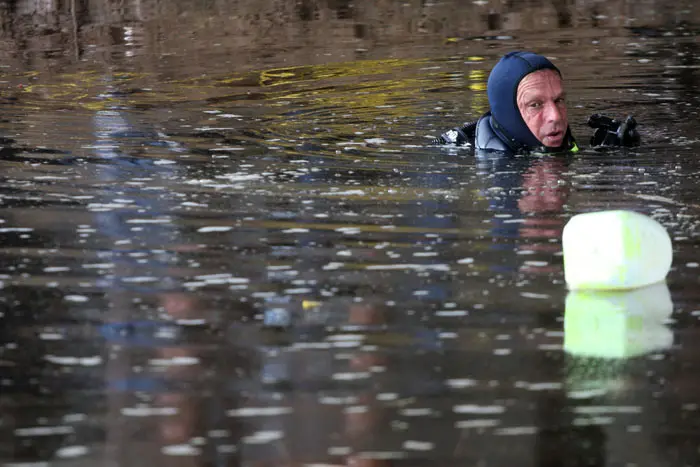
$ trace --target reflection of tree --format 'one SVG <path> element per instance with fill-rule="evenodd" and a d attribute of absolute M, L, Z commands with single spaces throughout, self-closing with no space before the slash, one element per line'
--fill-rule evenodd
<path fill-rule="evenodd" d="M 624 28 L 630 21 L 637 25 L 653 27 L 677 16 L 675 3 L 660 0 L 642 4 L 629 0 L 572 2 L 567 0 L 531 0 L 527 2 L 502 2 L 490 1 L 485 4 L 452 0 L 438 3 L 415 0 L 408 2 L 379 2 L 367 0 L 307 0 L 296 2 L 241 0 L 230 2 L 201 2 L 193 0 L 174 0 L 167 5 L 155 0 L 137 0 L 123 1 L 99 0 L 62 2 L 55 0 L 41 1 L 17 0 L 0 9 L 0 35 L 13 43 L 4 52 L 9 57 L 28 50 L 34 57 L 27 64 L 43 66 L 62 60 L 67 63 L 85 54 L 111 61 L 113 56 L 89 49 L 88 45 L 119 48 L 133 38 L 134 31 L 138 31 L 138 45 L 153 53 L 173 53 L 200 47 L 208 54 L 213 42 L 221 49 L 238 50 L 234 59 L 242 64 L 256 58 L 261 50 L 275 50 L 288 44 L 303 45 L 297 51 L 284 48 L 286 55 L 300 57 L 295 63 L 318 63 L 318 57 L 309 50 L 331 43 L 354 54 L 358 47 L 364 50 L 387 43 L 403 44 L 416 38 L 472 37 L 487 33 L 542 32 L 563 28 L 587 36 L 590 28 Z M 697 10 L 689 6 L 690 12 L 683 17 L 687 22 L 697 22 Z M 81 54 L 61 58 L 62 51 L 74 49 Z M 131 60 L 147 67 L 150 59 L 141 60 Z M 395 53 L 404 54 L 406 48 L 396 48 Z"/>

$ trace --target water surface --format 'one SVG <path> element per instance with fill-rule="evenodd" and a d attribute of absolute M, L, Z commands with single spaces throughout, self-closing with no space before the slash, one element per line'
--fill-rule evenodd
<path fill-rule="evenodd" d="M 700 17 L 696 7 L 675 2 L 529 2 L 527 7 L 455 0 L 439 2 L 233 2 L 229 5 L 181 1 L 164 10 L 157 2 L 80 6 L 19 3 L 4 11 L 0 170 L 0 457 L 2 465 L 370 466 L 515 465 L 524 466 L 691 466 L 699 463 L 695 331 L 700 310 L 697 273 L 699 138 L 697 121 Z M 433 136 L 480 115 L 487 107 L 485 88 L 489 70 L 503 53 L 514 48 L 531 48 L 552 57 L 568 83 L 570 123 L 582 147 L 591 133 L 585 119 L 593 112 L 638 118 L 644 145 L 634 150 L 600 152 L 586 149 L 571 157 L 476 159 L 468 149 L 431 146 Z M 575 213 L 615 208 L 633 209 L 661 221 L 674 239 L 674 266 L 665 284 L 616 295 L 567 293 L 562 270 L 561 231 Z"/>

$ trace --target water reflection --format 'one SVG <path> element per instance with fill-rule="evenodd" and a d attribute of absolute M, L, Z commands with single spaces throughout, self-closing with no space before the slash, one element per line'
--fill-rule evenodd
<path fill-rule="evenodd" d="M 665 349 L 671 346 L 673 342 L 672 332 L 667 324 L 673 310 L 670 292 L 666 281 L 646 287 L 623 292 L 578 290 L 569 292 L 566 301 L 564 350 L 570 354 L 579 357 L 592 357 L 606 359 L 623 359 Z"/>

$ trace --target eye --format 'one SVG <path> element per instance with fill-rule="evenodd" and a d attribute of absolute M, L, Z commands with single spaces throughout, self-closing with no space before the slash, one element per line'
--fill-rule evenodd
<path fill-rule="evenodd" d="M 531 102 L 529 105 L 530 108 L 535 108 L 533 109 L 540 108 L 542 105 L 542 103 L 538 101 L 533 101 L 535 102 Z"/>

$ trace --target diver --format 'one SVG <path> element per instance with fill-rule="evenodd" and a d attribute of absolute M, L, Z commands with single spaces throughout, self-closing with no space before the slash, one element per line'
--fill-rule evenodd
<path fill-rule="evenodd" d="M 512 154 L 577 152 L 578 147 L 569 127 L 563 81 L 560 70 L 549 60 L 543 56 L 529 51 L 514 51 L 503 56 L 490 73 L 487 84 L 487 92 L 490 110 L 476 121 L 447 131 L 434 140 L 434 144 L 473 145 L 477 151 Z M 630 147 L 639 145 L 640 137 L 636 129 L 637 124 L 633 116 L 629 116 L 623 121 L 597 114 L 589 118 L 588 125 L 596 129 L 591 139 L 591 147 L 625 146 Z"/>

